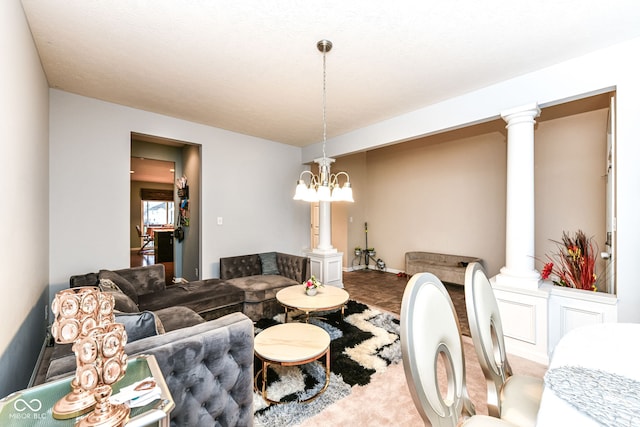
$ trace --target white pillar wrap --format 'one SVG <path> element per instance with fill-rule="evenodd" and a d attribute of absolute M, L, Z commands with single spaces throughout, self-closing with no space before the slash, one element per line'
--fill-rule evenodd
<path fill-rule="evenodd" d="M 337 252 L 337 249 L 333 248 L 331 241 L 331 206 L 329 201 L 319 201 L 319 229 L 318 244 L 317 248 L 314 248 L 314 251 L 323 253 L 330 252 Z"/>
<path fill-rule="evenodd" d="M 525 287 L 538 287 L 540 282 L 540 274 L 535 268 L 535 220 L 534 167 L 534 132 L 535 118 L 539 116 L 540 110 L 537 104 L 531 104 L 503 112 L 501 116 L 507 123 L 508 136 L 507 147 L 506 246 L 506 265 L 500 270 L 500 274 L 496 277 L 498 283 L 514 282 L 513 278 Z"/>

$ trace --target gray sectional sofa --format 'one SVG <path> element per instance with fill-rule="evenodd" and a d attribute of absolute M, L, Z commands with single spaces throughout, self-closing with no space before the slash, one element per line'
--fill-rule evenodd
<path fill-rule="evenodd" d="M 105 291 L 104 280 L 109 280 L 118 287 L 113 289 L 116 302 L 116 310 L 123 312 L 134 312 L 147 310 L 156 312 L 164 324 L 167 314 L 163 310 L 177 306 L 188 307 L 207 321 L 233 312 L 242 311 L 244 300 L 244 293 L 241 289 L 217 279 L 210 279 L 166 286 L 164 265 L 159 263 L 154 265 L 116 270 L 101 270 L 97 273 L 70 276 L 70 287 L 87 286 L 102 286 Z M 171 319 L 171 323 L 176 323 L 177 319 Z"/>
<path fill-rule="evenodd" d="M 294 255 L 277 252 L 254 254 L 220 258 L 220 278 L 227 283 L 243 290 L 244 294 L 244 305 L 243 312 L 254 321 L 267 317 L 271 317 L 283 310 L 274 298 L 278 291 L 289 286 L 299 284 L 308 279 L 310 270 L 308 257 Z"/>
<path fill-rule="evenodd" d="M 275 300 L 275 293 L 285 287 L 301 283 L 308 278 L 309 259 L 301 256 L 273 252 L 269 253 L 221 258 L 221 278 L 166 286 L 164 266 L 160 264 L 71 276 L 70 287 L 95 286 L 114 295 L 117 322 L 124 323 L 130 339 L 124 350 L 129 357 L 141 354 L 150 354 L 155 356 L 176 405 L 170 416 L 172 426 L 253 426 L 253 341 L 254 337 L 253 322 L 265 316 L 273 316 L 282 310 Z M 75 357 L 68 345 L 56 345 L 43 381 L 47 381 L 71 374 L 75 368 Z"/>

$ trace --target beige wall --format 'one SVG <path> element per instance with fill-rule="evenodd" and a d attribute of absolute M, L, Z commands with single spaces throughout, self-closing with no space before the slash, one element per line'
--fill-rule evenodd
<path fill-rule="evenodd" d="M 368 245 L 376 248 L 378 256 L 384 260 L 390 270 L 404 271 L 404 253 L 413 250 L 430 251 L 482 257 L 490 275 L 495 275 L 504 264 L 505 252 L 506 134 L 502 120 L 491 123 L 340 158 L 335 164 L 351 174 L 356 202 L 348 208 L 347 221 L 350 216 L 354 222 L 348 222 L 347 266 L 351 265 L 354 246 L 364 246 L 364 221 L 369 222 Z M 545 251 L 551 249 L 548 239 L 560 239 L 563 230 L 572 231 L 581 228 L 590 236 L 595 235 L 600 246 L 604 245 L 604 175 L 607 109 L 546 121 L 541 118 L 535 132 L 536 162 L 536 254 L 542 258 Z"/>
<path fill-rule="evenodd" d="M 561 240 L 563 231 L 572 232 L 582 229 L 588 237 L 592 236 L 600 249 L 604 250 L 605 236 L 606 156 L 607 109 L 596 110 L 541 123 L 535 133 L 536 179 L 536 253 L 543 259 L 545 254 L 555 250 L 555 244 L 549 240 Z M 603 274 L 604 263 L 600 260 L 596 270 Z M 599 278 L 604 279 L 604 274 Z M 599 287 L 603 289 L 599 281 Z"/>

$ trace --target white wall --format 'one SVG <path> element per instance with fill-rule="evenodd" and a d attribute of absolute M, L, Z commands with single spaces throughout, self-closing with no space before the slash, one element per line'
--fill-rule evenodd
<path fill-rule="evenodd" d="M 51 89 L 51 121 L 50 154 L 51 158 L 50 211 L 51 243 L 51 294 L 67 286 L 69 276 L 105 268 L 124 268 L 129 266 L 129 176 L 130 132 L 138 132 L 202 145 L 202 227 L 201 278 L 218 277 L 220 257 L 275 250 L 298 254 L 308 243 L 308 210 L 291 200 L 296 180 L 302 168 L 299 148 L 239 134 Z M 223 217 L 223 225 L 217 225 L 217 217 Z"/>
<path fill-rule="evenodd" d="M 0 178 L 2 193 L 0 220 L 2 227 L 2 244 L 0 248 L 0 293 L 0 397 L 25 386 L 27 382 L 44 338 L 45 326 L 43 303 L 48 297 L 48 123 L 48 87 L 20 2 L 16 0 L 0 1 L 0 97 Z"/>
<path fill-rule="evenodd" d="M 640 46 L 640 39 L 635 39 L 598 51 L 452 99 L 340 136 L 327 141 L 327 155 L 335 157 L 364 150 L 489 120 L 498 117 L 501 111 L 537 101 L 541 107 L 553 105 L 590 94 L 599 93 L 615 89 L 617 93 L 617 141 L 618 145 L 617 162 L 617 222 L 618 240 L 617 277 L 619 304 L 619 321 L 640 322 L 640 288 L 637 284 L 639 277 L 636 267 L 639 254 L 638 243 L 640 239 L 640 194 L 639 190 L 640 172 L 637 163 L 640 153 L 640 146 L 637 142 L 640 131 L 640 102 L 640 62 L 636 59 Z M 307 162 L 318 156 L 321 147 L 317 144 L 303 149 L 303 161 Z"/>

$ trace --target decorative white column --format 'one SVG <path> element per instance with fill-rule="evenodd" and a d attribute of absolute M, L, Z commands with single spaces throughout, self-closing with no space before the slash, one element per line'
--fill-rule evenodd
<path fill-rule="evenodd" d="M 507 147 L 506 244 L 506 263 L 496 278 L 498 284 L 514 284 L 531 289 L 537 289 L 540 283 L 540 274 L 535 268 L 535 220 L 534 167 L 534 132 L 535 118 L 539 116 L 540 110 L 536 103 L 502 112 L 501 116 L 507 123 L 508 136 Z"/>
<path fill-rule="evenodd" d="M 329 201 L 319 201 L 319 226 L 318 247 L 313 249 L 313 251 L 319 253 L 338 252 L 332 245 L 331 240 L 331 206 Z"/>
<path fill-rule="evenodd" d="M 507 123 L 508 136 L 507 147 L 506 241 L 506 264 L 492 281 L 502 320 L 507 352 L 543 363 L 548 363 L 548 305 L 549 293 L 540 284 L 540 275 L 535 269 L 535 209 L 534 178 L 534 131 L 535 119 L 540 113 L 538 105 L 534 103 L 503 112 L 501 116 Z"/>

